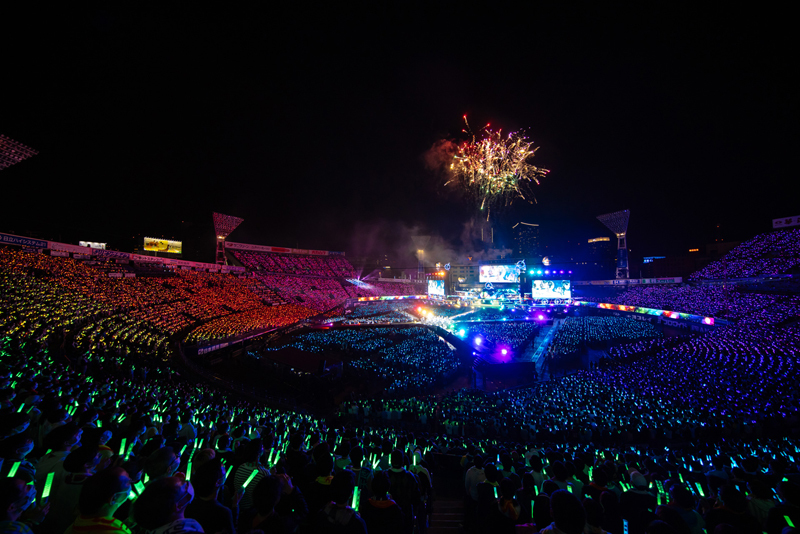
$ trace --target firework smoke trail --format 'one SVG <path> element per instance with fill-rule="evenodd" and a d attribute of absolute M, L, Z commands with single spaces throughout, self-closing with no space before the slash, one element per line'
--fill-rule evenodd
<path fill-rule="evenodd" d="M 466 128 L 464 132 L 471 136 L 471 141 L 465 142 L 458 146 L 450 167 L 453 177 L 445 185 L 452 184 L 463 189 L 473 197 L 476 203 L 480 202 L 480 210 L 487 209 L 487 221 L 493 207 L 497 208 L 510 205 L 518 197 L 530 203 L 536 202 L 531 186 L 540 184 L 539 180 L 547 174 L 549 170 L 533 165 L 528 161 L 533 158 L 537 149 L 532 147 L 533 143 L 527 140 L 522 133 L 514 131 L 504 137 L 501 131 L 493 132 L 488 125 L 480 131 L 480 138 L 471 131 L 465 115 L 464 118 Z"/>

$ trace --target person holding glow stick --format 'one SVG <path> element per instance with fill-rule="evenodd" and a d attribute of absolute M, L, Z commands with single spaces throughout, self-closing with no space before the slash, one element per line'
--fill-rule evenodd
<path fill-rule="evenodd" d="M 355 476 L 353 472 L 345 469 L 336 474 L 330 484 L 332 500 L 323 507 L 312 519 L 313 531 L 321 533 L 338 533 L 367 534 L 367 527 L 358 512 L 351 507 L 355 486 Z"/>
<path fill-rule="evenodd" d="M 127 500 L 132 489 L 130 480 L 125 470 L 120 467 L 110 467 L 99 472 L 87 480 L 83 485 L 78 504 L 79 516 L 71 526 L 66 530 L 64 534 L 75 534 L 92 530 L 101 531 L 105 534 L 130 534 L 130 529 L 118 519 L 114 518 L 114 513 Z"/>
<path fill-rule="evenodd" d="M 44 503 L 29 510 L 36 500 L 36 488 L 32 485 L 28 484 L 21 478 L 13 477 L 0 478 L 0 522 L 5 532 L 15 532 L 21 534 L 33 534 L 26 522 L 20 521 L 20 517 L 25 514 L 27 522 L 36 525 L 42 522 L 46 517 L 50 508 L 50 503 Z"/>

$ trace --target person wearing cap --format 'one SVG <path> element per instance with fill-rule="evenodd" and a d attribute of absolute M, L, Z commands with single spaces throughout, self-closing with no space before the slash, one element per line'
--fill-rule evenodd
<path fill-rule="evenodd" d="M 656 496 L 647 491 L 647 479 L 638 471 L 630 471 L 631 488 L 620 496 L 620 510 L 622 517 L 628 521 L 631 532 L 643 532 L 647 525 L 656 519 L 655 512 L 657 504 Z"/>
<path fill-rule="evenodd" d="M 128 498 L 131 488 L 131 481 L 126 471 L 120 467 L 111 467 L 103 470 L 86 480 L 82 487 L 78 503 L 79 516 L 65 532 L 65 534 L 130 534 L 130 529 L 119 519 L 114 518 L 114 513 Z"/>

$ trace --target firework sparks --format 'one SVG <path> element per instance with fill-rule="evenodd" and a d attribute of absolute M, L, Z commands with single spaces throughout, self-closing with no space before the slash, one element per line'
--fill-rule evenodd
<path fill-rule="evenodd" d="M 492 209 L 510 205 L 518 197 L 530 203 L 536 202 L 531 187 L 539 184 L 539 180 L 550 171 L 530 163 L 537 149 L 522 133 L 514 131 L 504 137 L 501 131 L 494 132 L 487 126 L 482 129 L 479 137 L 472 133 L 465 115 L 464 119 L 466 126 L 464 132 L 471 136 L 471 140 L 463 143 L 458 146 L 450 167 L 453 177 L 444 184 L 462 188 L 475 199 L 481 210 L 487 210 L 487 221 Z"/>

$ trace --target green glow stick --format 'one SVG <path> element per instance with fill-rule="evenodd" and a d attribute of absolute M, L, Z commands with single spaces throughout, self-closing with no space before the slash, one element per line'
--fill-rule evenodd
<path fill-rule="evenodd" d="M 122 438 L 119 451 L 119 456 L 123 456 L 125 453 L 126 448 L 126 444 L 127 438 Z"/>
<path fill-rule="evenodd" d="M 14 462 L 8 474 L 8 477 L 14 477 L 21 463 L 21 461 L 17 461 L 15 462 Z"/>
<path fill-rule="evenodd" d="M 187 464 L 186 476 L 185 479 L 186 481 L 190 481 L 191 477 L 192 466 L 192 462 L 190 459 Z"/>
<path fill-rule="evenodd" d="M 785 515 L 784 514 L 784 518 L 787 523 L 788 526 L 792 528 L 794 528 L 794 524 L 793 523 L 789 516 Z"/>
<path fill-rule="evenodd" d="M 226 481 L 233 469 L 233 465 L 232 465 L 230 466 L 229 466 L 226 472 L 225 477 Z"/>
<path fill-rule="evenodd" d="M 701 485 L 699 482 L 695 482 L 695 486 L 696 486 L 701 497 L 704 497 L 704 493 Z"/>
<path fill-rule="evenodd" d="M 187 445 L 183 445 L 183 446 L 180 452 L 179 456 L 183 456 L 184 453 L 187 447 Z"/>
<path fill-rule="evenodd" d="M 18 409 L 17 412 L 18 413 L 22 412 L 23 408 L 24 408 L 24 404 L 21 404 Z"/>
<path fill-rule="evenodd" d="M 137 493 L 141 494 L 145 487 L 144 483 L 141 481 L 134 483 L 135 490 L 136 488 Z"/>
<path fill-rule="evenodd" d="M 354 490 L 352 505 L 351 507 L 357 512 L 359 508 L 359 499 L 360 489 L 357 487 L 355 487 Z"/>
<path fill-rule="evenodd" d="M 51 471 L 47 475 L 45 483 L 42 494 L 42 500 L 46 499 L 49 497 L 55 473 Z"/>
<path fill-rule="evenodd" d="M 246 488 L 249 484 L 255 477 L 259 469 L 255 468 L 248 477 L 244 483 L 242 487 Z"/>
<path fill-rule="evenodd" d="M 102 428 L 102 421 L 98 419 L 97 422 L 97 426 L 98 428 Z"/>

